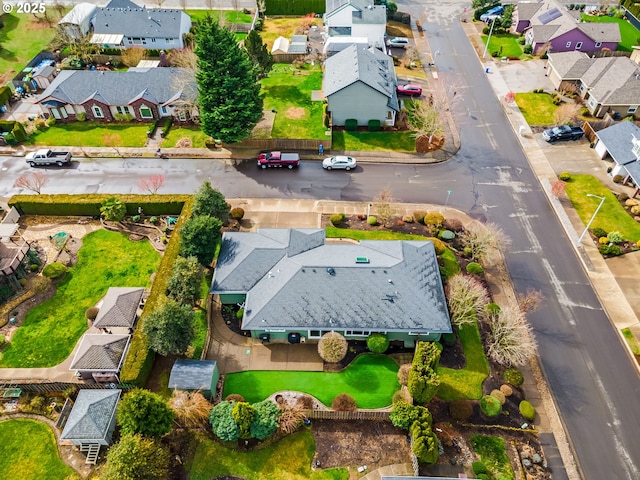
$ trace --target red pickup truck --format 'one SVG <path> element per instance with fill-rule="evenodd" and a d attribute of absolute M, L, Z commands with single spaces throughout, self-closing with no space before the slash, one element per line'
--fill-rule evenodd
<path fill-rule="evenodd" d="M 268 167 L 283 167 L 285 166 L 291 169 L 299 166 L 299 162 L 300 158 L 298 153 L 285 153 L 278 151 L 273 151 L 275 152 L 262 153 L 258 156 L 257 163 L 258 166 L 264 169 Z"/>

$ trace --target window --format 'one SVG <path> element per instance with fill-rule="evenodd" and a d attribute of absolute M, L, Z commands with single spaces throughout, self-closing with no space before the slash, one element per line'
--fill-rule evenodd
<path fill-rule="evenodd" d="M 638 107 L 637 105 L 632 105 L 634 106 L 629 106 L 628 110 L 627 111 L 628 114 L 633 114 L 637 111 Z"/>
<path fill-rule="evenodd" d="M 571 46 L 571 42 L 567 42 L 566 44 L 566 48 L 570 48 Z"/>
<path fill-rule="evenodd" d="M 58 109 L 54 108 L 52 110 L 51 108 L 51 113 L 52 113 L 54 118 L 56 119 L 60 119 L 61 117 L 59 112 Z"/>
<path fill-rule="evenodd" d="M 352 330 L 348 330 L 346 331 L 345 332 L 345 336 L 361 336 L 365 337 L 369 336 L 370 332 L 368 331 Z"/>
<path fill-rule="evenodd" d="M 68 116 L 68 115 L 67 111 L 65 107 L 61 107 L 63 108 L 60 108 L 60 112 L 63 118 L 67 118 Z"/>
<path fill-rule="evenodd" d="M 588 102 L 589 107 L 593 109 L 596 105 L 596 102 L 594 98 L 592 97 L 591 97 Z"/>
<path fill-rule="evenodd" d="M 582 46 L 583 43 L 581 42 L 577 42 L 575 48 L 576 50 L 580 50 Z"/>
<path fill-rule="evenodd" d="M 271 333 L 281 333 L 287 331 L 284 329 L 267 329 L 264 331 Z"/>
<path fill-rule="evenodd" d="M 140 111 L 140 114 L 141 118 L 150 119 L 148 118 L 153 118 L 153 114 L 151 109 L 150 108 L 146 106 L 142 106 L 139 111 Z"/>
<path fill-rule="evenodd" d="M 601 47 L 602 43 L 603 42 L 596 42 L 594 46 L 596 47 L 594 48 L 598 48 Z"/>
<path fill-rule="evenodd" d="M 95 118 L 104 118 L 104 115 L 102 110 L 101 107 L 97 106 L 93 106 L 92 109 L 93 114 Z"/>
<path fill-rule="evenodd" d="M 318 339 L 322 337 L 321 331 L 317 330 L 309 330 L 308 333 L 307 337 L 310 339 Z"/>
<path fill-rule="evenodd" d="M 166 106 L 162 106 L 161 108 L 161 112 L 163 116 L 164 116 L 168 115 L 168 110 Z"/>
<path fill-rule="evenodd" d="M 75 113 L 75 111 L 72 105 L 68 105 L 64 108 L 66 108 L 66 113 L 68 113 L 70 115 L 74 115 Z"/>
<path fill-rule="evenodd" d="M 585 88 L 585 85 L 582 83 L 581 83 L 579 88 L 580 92 L 584 92 Z"/>
<path fill-rule="evenodd" d="M 117 106 L 116 109 L 117 113 L 120 114 L 126 114 L 124 115 L 130 114 L 130 111 L 128 106 Z"/>
<path fill-rule="evenodd" d="M 174 38 L 167 38 L 166 41 L 167 44 L 173 44 L 174 42 Z"/>
<path fill-rule="evenodd" d="M 143 42 L 142 38 L 137 37 L 134 37 L 129 41 L 135 45 L 141 45 Z"/>
<path fill-rule="evenodd" d="M 155 43 L 156 41 L 155 37 L 154 39 L 153 37 L 151 40 L 151 43 Z"/>

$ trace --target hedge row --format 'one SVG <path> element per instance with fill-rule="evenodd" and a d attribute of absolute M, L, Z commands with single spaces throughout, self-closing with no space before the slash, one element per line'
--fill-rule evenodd
<path fill-rule="evenodd" d="M 65 194 L 51 195 L 44 195 L 15 195 L 9 201 L 9 206 L 16 206 L 21 213 L 25 215 L 79 216 L 100 216 L 100 206 L 107 199 L 114 196 L 126 204 L 128 215 L 138 215 L 138 207 L 142 207 L 145 215 L 179 215 L 190 195 L 169 195 L 129 194 L 120 195 L 102 194 L 72 195 Z"/>
<path fill-rule="evenodd" d="M 143 332 L 143 325 L 149 315 L 158 308 L 162 300 L 166 298 L 167 284 L 172 271 L 172 267 L 179 253 L 180 241 L 179 231 L 183 224 L 191 215 L 193 204 L 192 196 L 185 204 L 173 233 L 170 238 L 159 266 L 149 295 L 145 303 L 144 309 L 132 338 L 130 346 L 121 371 L 120 379 L 122 383 L 135 385 L 139 387 L 144 387 L 147 381 L 154 363 L 155 354 L 149 347 L 148 337 Z"/>
<path fill-rule="evenodd" d="M 325 13 L 326 7 L 325 0 L 266 0 L 266 15 L 285 15 L 300 16 L 313 13 L 317 14 L 321 14 Z"/>

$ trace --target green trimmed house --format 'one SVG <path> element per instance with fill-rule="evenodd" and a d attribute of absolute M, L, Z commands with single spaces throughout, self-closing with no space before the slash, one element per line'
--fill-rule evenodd
<path fill-rule="evenodd" d="M 286 342 L 295 343 L 317 340 L 328 331 L 338 331 L 348 339 L 364 340 L 373 332 L 385 333 L 393 344 L 411 347 L 418 341 L 438 341 L 441 335 L 452 331 L 442 282 L 433 243 L 429 241 L 363 241 L 358 244 L 327 242 L 324 229 L 260 229 L 256 232 L 224 232 L 210 292 L 219 296 L 220 304 L 241 304 L 244 308 L 241 328 L 264 342 Z"/>

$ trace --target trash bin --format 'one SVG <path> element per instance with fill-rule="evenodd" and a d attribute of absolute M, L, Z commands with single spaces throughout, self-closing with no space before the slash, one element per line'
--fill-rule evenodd
<path fill-rule="evenodd" d="M 268 333 L 261 333 L 259 336 L 260 340 L 264 343 L 266 343 L 270 342 L 270 334 Z"/>
<path fill-rule="evenodd" d="M 296 344 L 300 343 L 301 336 L 300 333 L 294 332 L 292 332 L 288 334 L 288 340 L 290 344 Z"/>
<path fill-rule="evenodd" d="M 318 148 L 318 154 L 321 155 L 324 153 L 324 148 L 322 144 L 320 144 Z"/>
<path fill-rule="evenodd" d="M 489 73 L 489 67 L 486 67 L 485 69 L 485 73 Z"/>

